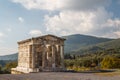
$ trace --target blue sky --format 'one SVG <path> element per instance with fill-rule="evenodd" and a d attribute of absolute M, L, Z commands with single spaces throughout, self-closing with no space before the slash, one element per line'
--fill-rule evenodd
<path fill-rule="evenodd" d="M 115 38 L 120 38 L 120 0 L 51 0 L 4 0 L 0 0 L 0 48 L 0 55 L 12 54 L 17 52 L 17 41 L 37 36 L 48 34 L 52 34 L 60 36 L 75 34 L 80 34 L 91 35 L 100 37 Z"/>

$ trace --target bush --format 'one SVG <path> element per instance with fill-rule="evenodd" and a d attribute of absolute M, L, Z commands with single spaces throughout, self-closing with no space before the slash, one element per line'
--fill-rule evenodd
<path fill-rule="evenodd" d="M 104 68 L 112 69 L 113 68 L 120 68 L 120 59 L 116 57 L 109 56 L 105 56 L 107 57 L 104 57 L 101 63 L 101 67 Z"/>
<path fill-rule="evenodd" d="M 10 73 L 11 72 L 11 68 L 15 68 L 17 66 L 17 62 L 10 62 L 6 64 L 3 70 L 5 74 L 6 73 Z"/>

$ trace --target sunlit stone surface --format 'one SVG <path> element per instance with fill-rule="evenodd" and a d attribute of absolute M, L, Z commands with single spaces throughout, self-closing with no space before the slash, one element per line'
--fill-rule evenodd
<path fill-rule="evenodd" d="M 16 68 L 12 68 L 11 72 L 13 73 L 11 74 L 24 73 L 36 72 L 47 71 L 61 71 L 65 70 L 64 65 L 64 43 L 65 39 L 52 35 L 44 35 L 46 36 L 42 36 L 38 37 L 25 40 L 18 42 L 19 47 L 18 48 L 19 52 L 18 57 L 18 66 Z"/>

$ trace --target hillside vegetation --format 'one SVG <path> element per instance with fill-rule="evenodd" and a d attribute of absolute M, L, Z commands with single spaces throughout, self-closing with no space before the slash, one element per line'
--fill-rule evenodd
<path fill-rule="evenodd" d="M 115 39 L 102 38 L 91 36 L 76 34 L 74 35 L 66 36 L 62 37 L 66 39 L 65 44 L 65 53 L 69 53 L 69 52 L 78 50 L 79 49 L 83 49 L 85 47 L 98 44 L 99 43 L 106 42 L 114 40 Z"/>
<path fill-rule="evenodd" d="M 120 44 L 120 39 L 117 39 L 113 40 L 105 42 L 100 43 L 93 45 L 88 46 L 80 48 L 77 50 L 69 53 L 80 54 L 86 54 L 98 52 L 103 51 L 110 49 L 120 49 L 120 45 L 119 42 Z"/>
<path fill-rule="evenodd" d="M 16 53 L 14 54 L 2 56 L 0 56 L 0 60 L 17 60 L 18 56 L 18 54 Z"/>

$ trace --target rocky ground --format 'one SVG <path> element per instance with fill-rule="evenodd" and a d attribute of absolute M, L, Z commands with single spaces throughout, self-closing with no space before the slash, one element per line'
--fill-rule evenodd
<path fill-rule="evenodd" d="M 39 73 L 35 73 L 27 74 L 22 74 L 18 75 L 17 73 L 17 75 L 9 74 L 3 74 L 5 75 L 1 74 L 0 75 L 0 80 L 120 80 L 120 75 L 109 76 L 99 75 L 92 73 L 77 73 L 63 72 L 43 72 Z"/>

